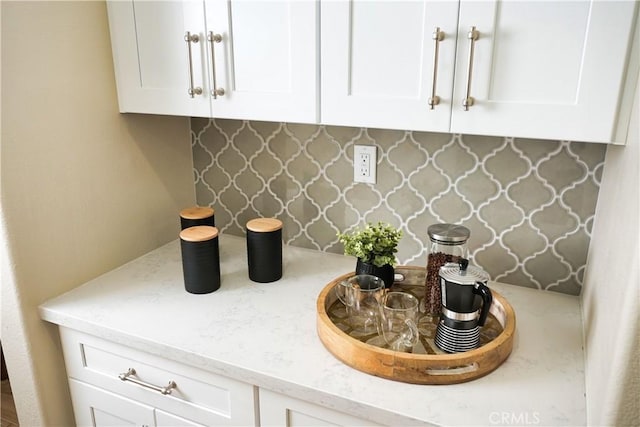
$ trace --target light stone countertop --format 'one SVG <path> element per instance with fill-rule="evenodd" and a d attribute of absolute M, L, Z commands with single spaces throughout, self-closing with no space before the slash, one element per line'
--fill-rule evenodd
<path fill-rule="evenodd" d="M 184 291 L 179 240 L 174 241 L 87 283 L 40 306 L 40 315 L 44 320 L 157 355 L 379 423 L 391 425 L 586 425 L 586 413 L 581 311 L 578 297 L 491 282 L 489 286 L 502 294 L 513 306 L 517 320 L 513 352 L 503 365 L 485 377 L 457 385 L 415 385 L 383 379 L 356 370 L 339 361 L 325 349 L 316 333 L 316 300 L 320 292 L 331 280 L 354 269 L 354 258 L 284 245 L 284 277 L 277 282 L 261 284 L 248 280 L 245 239 L 234 236 L 220 235 L 222 286 L 212 294 L 194 295 Z"/>

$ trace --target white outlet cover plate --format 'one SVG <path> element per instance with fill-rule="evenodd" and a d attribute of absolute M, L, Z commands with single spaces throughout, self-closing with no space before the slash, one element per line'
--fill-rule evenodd
<path fill-rule="evenodd" d="M 354 145 L 354 158 L 353 162 L 354 174 L 354 182 L 374 184 L 376 183 L 377 164 L 377 147 L 368 145 Z"/>

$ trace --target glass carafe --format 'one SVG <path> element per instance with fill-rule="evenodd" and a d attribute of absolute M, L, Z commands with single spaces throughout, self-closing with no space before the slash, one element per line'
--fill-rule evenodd
<path fill-rule="evenodd" d="M 467 242 L 470 236 L 470 229 L 460 225 L 441 223 L 443 224 L 434 224 L 428 227 L 428 234 L 430 241 L 427 262 L 425 284 L 425 313 L 433 315 L 440 315 L 442 306 L 442 298 L 439 277 L 439 270 L 445 263 L 452 262 L 458 263 L 461 258 L 468 259 L 468 255 Z"/>

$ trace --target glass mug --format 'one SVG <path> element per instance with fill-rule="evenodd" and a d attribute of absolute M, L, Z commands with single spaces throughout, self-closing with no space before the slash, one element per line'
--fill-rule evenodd
<path fill-rule="evenodd" d="M 379 308 L 379 335 L 383 337 L 389 348 L 396 351 L 411 352 L 414 346 L 418 341 L 418 335 L 417 320 L 419 309 L 419 302 L 417 298 L 410 294 L 402 292 L 390 292 L 383 296 Z"/>
<path fill-rule="evenodd" d="M 365 275 L 356 275 L 338 283 L 336 287 L 336 293 L 341 302 L 346 306 L 346 310 L 349 322 L 352 328 L 352 334 L 357 335 L 365 335 L 374 333 L 378 333 L 378 315 L 380 303 L 385 293 L 385 284 L 383 280 L 375 276 L 363 274 Z"/>

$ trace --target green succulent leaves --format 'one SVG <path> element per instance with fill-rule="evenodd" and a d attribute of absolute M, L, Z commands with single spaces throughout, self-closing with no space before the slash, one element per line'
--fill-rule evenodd
<path fill-rule="evenodd" d="M 339 241 L 344 244 L 344 251 L 345 255 L 355 256 L 363 262 L 370 263 L 380 267 L 386 264 L 395 266 L 397 262 L 395 255 L 399 241 L 402 236 L 402 231 L 397 229 L 391 225 L 379 222 L 375 225 L 368 223 L 364 229 L 357 229 L 351 233 L 337 233 Z"/>

